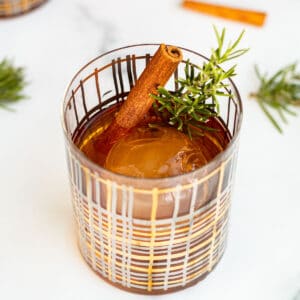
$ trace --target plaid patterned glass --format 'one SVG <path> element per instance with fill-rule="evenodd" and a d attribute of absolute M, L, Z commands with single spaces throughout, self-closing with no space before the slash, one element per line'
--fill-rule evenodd
<path fill-rule="evenodd" d="M 233 82 L 228 82 L 227 92 L 233 96 L 221 100 L 221 117 L 232 139 L 227 148 L 205 166 L 193 172 L 178 176 L 160 179 L 141 179 L 115 174 L 93 163 L 77 148 L 73 141 L 82 129 L 91 118 L 111 105 L 125 100 L 128 93 L 159 45 L 148 45 L 131 46 L 114 50 L 95 59 L 83 67 L 75 76 L 66 91 L 63 107 L 62 117 L 65 136 L 68 167 L 72 192 L 72 202 L 77 224 L 80 249 L 85 260 L 97 274 L 118 287 L 134 292 L 149 294 L 167 293 L 193 285 L 211 272 L 223 255 L 226 243 L 230 202 L 238 145 L 238 140 L 242 116 L 241 99 Z M 205 57 L 193 51 L 182 49 L 184 57 L 194 63 L 201 64 Z M 183 76 L 185 63 L 183 61 L 166 86 L 172 89 L 177 88 L 176 78 Z"/>
<path fill-rule="evenodd" d="M 0 18 L 3 17 L 10 17 L 22 14 L 27 12 L 39 6 L 43 3 L 47 1 L 48 0 L 0 0 Z"/>

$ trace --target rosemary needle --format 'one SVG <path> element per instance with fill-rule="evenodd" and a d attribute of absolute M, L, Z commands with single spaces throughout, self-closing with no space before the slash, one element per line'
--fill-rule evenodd
<path fill-rule="evenodd" d="M 179 89 L 172 92 L 163 87 L 158 87 L 157 91 L 157 95 L 152 95 L 155 100 L 153 107 L 155 112 L 167 123 L 188 134 L 192 138 L 193 133 L 199 132 L 192 129 L 196 127 L 202 130 L 214 130 L 206 125 L 209 118 L 219 116 L 219 97 L 231 97 L 226 90 L 227 84 L 223 82 L 235 75 L 235 65 L 225 71 L 220 67 L 223 63 L 236 58 L 246 53 L 249 49 L 236 49 L 244 34 L 243 30 L 234 43 L 230 43 L 224 50 L 225 38 L 225 28 L 219 33 L 215 26 L 214 31 L 216 36 L 218 47 L 213 49 L 209 60 L 204 62 L 201 66 L 195 65 L 187 61 L 185 67 L 185 78 L 178 79 Z"/>
<path fill-rule="evenodd" d="M 23 94 L 23 90 L 26 84 L 25 80 L 24 69 L 20 67 L 15 67 L 12 62 L 4 58 L 0 63 L 0 107 L 7 109 L 9 109 L 9 105 L 27 97 Z"/>
<path fill-rule="evenodd" d="M 282 134 L 283 131 L 277 119 L 279 119 L 284 123 L 287 123 L 286 115 L 291 115 L 295 116 L 296 112 L 292 110 L 292 106 L 300 105 L 300 73 L 296 72 L 297 63 L 293 63 L 280 69 L 272 76 L 262 75 L 256 65 L 255 70 L 258 78 L 260 81 L 260 87 L 256 93 L 251 93 L 250 96 L 255 97 L 260 107 L 265 114 L 277 130 Z M 278 118 L 273 115 L 276 113 L 278 114 Z"/>

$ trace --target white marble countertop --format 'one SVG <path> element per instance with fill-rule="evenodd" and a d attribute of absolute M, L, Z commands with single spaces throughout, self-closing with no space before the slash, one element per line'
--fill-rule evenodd
<path fill-rule="evenodd" d="M 107 284 L 94 274 L 81 258 L 76 242 L 75 229 L 72 213 L 62 132 L 60 121 L 60 109 L 65 87 L 79 67 L 106 50 L 129 44 L 145 42 L 162 42 L 180 45 L 208 54 L 214 43 L 211 24 L 227 28 L 229 38 L 234 38 L 245 27 L 246 33 L 243 45 L 252 49 L 240 62 L 236 81 L 244 102 L 244 119 L 235 191 L 233 201 L 228 247 L 220 264 L 206 280 L 193 287 L 177 293 L 154 298 L 179 299 L 231 300 L 235 299 L 252 300 L 292 300 L 300 298 L 300 138 L 300 117 L 291 117 L 283 135 L 277 133 L 255 103 L 247 95 L 259 86 L 253 71 L 254 62 L 271 72 L 284 65 L 300 59 L 299 49 L 300 43 L 299 26 L 300 2 L 296 0 L 250 1 L 219 0 L 220 3 L 236 3 L 242 6 L 265 10 L 269 13 L 264 28 L 258 28 L 202 15 L 182 9 L 176 0 L 153 0 L 149 1 L 133 0 L 122 1 L 112 0 L 50 0 L 46 5 L 24 16 L 0 21 L 0 58 L 13 58 L 16 64 L 25 66 L 29 83 L 25 93 L 31 97 L 15 106 L 16 113 L 0 110 L 1 145 L 0 159 L 0 299 L 79 299 L 153 299 L 148 297 L 126 293 Z"/>

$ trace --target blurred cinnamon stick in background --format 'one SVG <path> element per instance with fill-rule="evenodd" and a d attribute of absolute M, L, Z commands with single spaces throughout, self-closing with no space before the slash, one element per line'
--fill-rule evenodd
<path fill-rule="evenodd" d="M 246 23 L 257 26 L 263 26 L 266 17 L 266 13 L 258 11 L 243 9 L 232 7 L 204 2 L 185 0 L 183 0 L 182 5 L 185 8 L 198 12 L 203 13 L 228 19 L 241 22 Z"/>

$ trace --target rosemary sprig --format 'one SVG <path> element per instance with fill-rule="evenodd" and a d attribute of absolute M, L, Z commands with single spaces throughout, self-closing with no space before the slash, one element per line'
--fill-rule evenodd
<path fill-rule="evenodd" d="M 24 88 L 26 84 L 25 80 L 24 69 L 20 67 L 15 67 L 12 62 L 4 58 L 0 63 L 0 107 L 7 109 L 9 109 L 9 105 L 27 97 L 22 93 Z"/>
<path fill-rule="evenodd" d="M 236 58 L 246 53 L 249 49 L 236 49 L 244 34 L 243 30 L 234 43 L 230 43 L 224 51 L 225 30 L 224 28 L 220 34 L 214 26 L 214 31 L 217 39 L 218 47 L 213 49 L 209 60 L 204 62 L 201 66 L 194 65 L 187 61 L 185 68 L 185 78 L 178 79 L 179 87 L 178 91 L 169 91 L 163 87 L 157 87 L 158 94 L 153 96 L 156 101 L 153 104 L 154 111 L 165 121 L 169 124 L 186 133 L 192 138 L 192 134 L 199 132 L 192 129 L 196 127 L 205 130 L 214 130 L 206 125 L 208 119 L 219 115 L 219 97 L 231 97 L 226 90 L 227 84 L 223 81 L 236 75 L 235 72 L 236 65 L 234 65 L 225 72 L 219 65 Z"/>
<path fill-rule="evenodd" d="M 260 73 L 257 66 L 255 68 L 256 73 L 260 81 L 260 86 L 257 92 L 250 95 L 256 98 L 258 103 L 262 110 L 277 130 L 281 133 L 283 132 L 281 127 L 271 111 L 276 112 L 283 123 L 287 123 L 286 114 L 295 116 L 296 112 L 291 109 L 291 107 L 296 105 L 300 105 L 300 74 L 296 70 L 297 65 L 298 64 L 294 63 L 284 67 L 275 73 L 273 76 L 269 77 Z"/>

